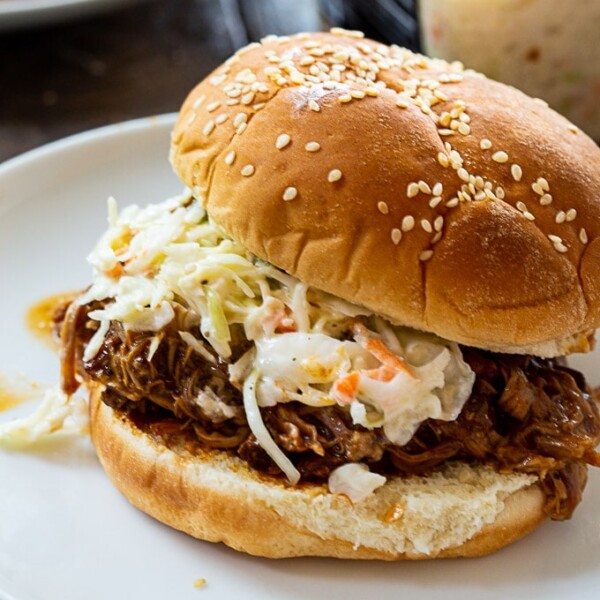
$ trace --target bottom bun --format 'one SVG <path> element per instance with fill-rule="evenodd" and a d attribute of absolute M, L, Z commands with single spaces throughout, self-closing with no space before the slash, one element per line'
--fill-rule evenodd
<path fill-rule="evenodd" d="M 392 478 L 365 501 L 353 505 L 347 497 L 330 493 L 325 485 L 305 484 L 290 488 L 284 482 L 255 473 L 241 459 L 222 451 L 208 451 L 193 455 L 184 449 L 171 449 L 140 430 L 124 415 L 106 406 L 100 399 L 100 390 L 96 388 L 89 394 L 92 438 L 103 467 L 116 486 L 134 506 L 162 522 L 202 540 L 221 542 L 237 550 L 270 558 L 309 556 L 386 560 L 481 556 L 499 549 L 524 536 L 544 520 L 544 496 L 534 477 L 522 474 L 499 474 L 488 467 L 455 463 L 428 477 Z"/>

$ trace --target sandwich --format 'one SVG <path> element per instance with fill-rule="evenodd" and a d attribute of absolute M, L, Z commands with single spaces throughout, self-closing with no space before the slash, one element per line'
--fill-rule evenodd
<path fill-rule="evenodd" d="M 90 430 L 98 456 L 109 477 L 132 504 L 162 522 L 198 538 L 264 557 L 323 556 L 393 560 L 486 555 L 520 538 L 546 520 L 568 520 L 581 499 L 589 466 L 599 466 L 600 416 L 585 378 L 566 364 L 566 354 L 591 351 L 600 317 L 600 151 L 590 138 L 542 102 L 462 67 L 368 40 L 357 32 L 335 29 L 330 32 L 266 38 L 241 49 L 194 89 L 184 102 L 172 134 L 170 160 L 186 191 L 157 205 L 119 207 L 109 200 L 109 226 L 89 257 L 94 273 L 91 285 L 56 316 L 61 338 L 62 387 L 69 395 L 83 384 L 90 393 Z"/>

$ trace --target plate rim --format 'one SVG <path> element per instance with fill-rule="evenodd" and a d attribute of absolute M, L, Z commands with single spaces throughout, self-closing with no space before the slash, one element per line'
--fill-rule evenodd
<path fill-rule="evenodd" d="M 73 147 L 111 138 L 139 132 L 156 127 L 172 127 L 175 123 L 178 112 L 169 112 L 117 122 L 86 130 L 54 140 L 19 154 L 0 163 L 0 180 L 25 164 L 42 159 L 59 151 L 67 150 Z"/>

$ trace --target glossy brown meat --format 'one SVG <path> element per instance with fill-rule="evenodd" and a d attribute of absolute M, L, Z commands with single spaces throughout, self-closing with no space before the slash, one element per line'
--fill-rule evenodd
<path fill-rule="evenodd" d="M 600 439 L 600 420 L 598 409 L 582 376 L 557 360 L 544 360 L 533 357 L 495 354 L 463 347 L 463 356 L 477 375 L 472 394 L 456 421 L 426 420 L 407 445 L 401 447 L 391 444 L 380 429 L 368 430 L 352 423 L 347 408 L 335 406 L 317 408 L 295 402 L 262 409 L 263 418 L 276 443 L 285 451 L 306 480 L 325 481 L 333 469 L 347 462 L 366 462 L 374 472 L 402 475 L 425 474 L 447 460 L 475 461 L 492 465 L 502 472 L 518 471 L 539 475 L 546 497 L 546 513 L 554 519 L 567 519 L 580 501 L 587 475 L 587 464 L 600 466 L 600 458 L 595 449 Z M 96 325 L 85 317 L 86 309 L 68 309 L 62 326 L 64 380 L 71 386 L 76 372 L 81 378 L 104 384 L 103 401 L 114 408 L 128 411 L 135 420 L 151 423 L 151 432 L 166 438 L 185 434 L 186 443 L 234 451 L 256 469 L 277 477 L 282 474 L 250 433 L 243 410 L 241 392 L 229 382 L 227 365 L 211 350 L 215 362 L 206 360 L 179 337 L 178 331 L 187 325 L 181 314 L 160 334 L 160 342 L 150 361 L 148 357 L 154 334 L 126 332 L 121 324 L 113 323 L 98 354 L 86 364 L 80 359 Z M 241 336 L 233 344 L 234 360 L 247 350 L 250 343 Z M 204 401 L 207 389 L 223 404 L 219 410 Z"/>

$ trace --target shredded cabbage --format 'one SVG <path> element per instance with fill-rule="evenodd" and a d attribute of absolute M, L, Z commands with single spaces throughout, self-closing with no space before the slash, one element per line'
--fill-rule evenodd
<path fill-rule="evenodd" d="M 68 396 L 56 388 L 46 390 L 42 401 L 37 410 L 28 416 L 10 421 L 0 425 L 0 446 L 12 449 L 23 449 L 45 440 L 58 433 L 62 435 L 80 435 L 89 433 L 88 409 L 86 400 L 78 396 Z"/>
<path fill-rule="evenodd" d="M 395 326 L 365 309 L 310 287 L 251 254 L 216 225 L 188 190 L 183 195 L 143 208 L 131 205 L 119 213 L 113 199 L 109 200 L 109 228 L 88 258 L 94 269 L 93 284 L 78 301 L 107 300 L 103 307 L 88 314 L 101 324 L 86 350 L 85 359 L 91 358 L 100 348 L 110 320 L 120 321 L 128 329 L 160 332 L 175 316 L 175 307 L 186 311 L 186 322 L 198 332 L 180 332 L 181 338 L 205 358 L 215 361 L 202 339 L 225 361 L 232 357 L 231 341 L 243 333 L 255 346 L 229 367 L 231 382 L 244 390 L 244 405 L 251 430 L 265 450 L 293 482 L 300 475 L 268 433 L 258 408 L 292 400 L 319 407 L 337 403 L 347 408 L 354 423 L 370 428 L 381 427 L 391 442 L 405 445 L 425 418 L 455 420 L 471 392 L 475 376 L 456 345 L 431 335 Z M 158 332 L 151 350 L 155 352 L 161 339 Z M 213 406 L 214 400 L 207 396 L 198 399 Z"/>
<path fill-rule="evenodd" d="M 269 455 L 284 473 L 292 484 L 296 484 L 300 479 L 300 474 L 288 458 L 276 444 L 267 429 L 262 419 L 255 395 L 256 386 L 260 375 L 255 369 L 247 378 L 245 382 L 243 391 L 244 407 L 249 427 L 260 445 Z"/>
<path fill-rule="evenodd" d="M 375 490 L 385 484 L 386 480 L 384 476 L 370 472 L 368 466 L 362 463 L 348 463 L 337 468 L 330 474 L 328 482 L 329 490 L 333 493 L 346 495 L 354 504 L 362 501 L 372 494 Z"/>

